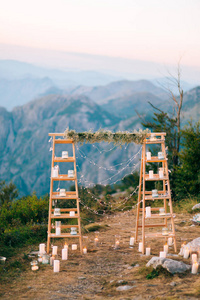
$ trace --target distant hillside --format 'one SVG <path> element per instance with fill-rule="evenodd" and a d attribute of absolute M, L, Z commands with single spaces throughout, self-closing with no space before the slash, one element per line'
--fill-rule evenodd
<path fill-rule="evenodd" d="M 110 100 L 111 100 L 124 97 L 129 96 L 134 93 L 150 93 L 156 96 L 161 98 L 165 97 L 166 99 L 166 92 L 162 89 L 154 85 L 149 81 L 145 80 L 133 81 L 126 80 L 122 80 L 122 81 L 113 82 L 105 86 L 98 86 L 89 88 L 85 88 L 81 86 L 67 91 L 72 95 L 77 95 L 81 94 L 86 96 L 98 103 L 101 104 L 106 103 Z"/>
<path fill-rule="evenodd" d="M 11 80 L 5 79 L 0 79 L 0 106 L 2 106 L 10 110 L 16 106 L 19 106 L 24 104 L 32 100 L 48 90 L 48 89 L 54 85 L 53 81 L 46 77 L 47 78 L 31 78 L 15 79 Z"/>
<path fill-rule="evenodd" d="M 138 110 L 142 113 L 147 111 L 147 107 L 151 105 L 147 103 L 150 102 L 154 105 L 160 107 L 165 101 L 150 93 L 146 92 L 142 92 L 138 93 L 135 93 L 128 96 L 126 96 L 110 100 L 106 103 L 101 105 L 103 108 L 108 111 L 113 111 L 118 117 L 125 118 L 131 117 L 135 115 Z"/>

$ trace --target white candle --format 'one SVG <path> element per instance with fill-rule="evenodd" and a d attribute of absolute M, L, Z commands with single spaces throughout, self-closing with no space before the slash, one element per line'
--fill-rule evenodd
<path fill-rule="evenodd" d="M 150 170 L 149 173 L 149 177 L 150 179 L 154 178 L 154 175 L 153 170 Z"/>
<path fill-rule="evenodd" d="M 199 265 L 197 264 L 199 263 L 195 262 L 192 264 L 192 269 L 191 273 L 193 274 L 197 274 Z"/>
<path fill-rule="evenodd" d="M 52 255 L 57 255 L 58 246 L 53 246 L 52 251 Z"/>
<path fill-rule="evenodd" d="M 68 249 L 68 246 L 65 242 L 64 249 Z"/>
<path fill-rule="evenodd" d="M 134 237 L 130 237 L 130 246 L 133 246 L 134 245 L 134 241 L 135 241 Z"/>
<path fill-rule="evenodd" d="M 173 244 L 173 239 L 174 238 L 170 237 L 168 239 L 168 246 L 172 246 Z"/>
<path fill-rule="evenodd" d="M 168 253 L 168 245 L 166 245 L 168 244 L 164 245 L 164 252 Z"/>
<path fill-rule="evenodd" d="M 33 265 L 31 268 L 33 271 L 38 270 L 40 268 L 36 265 Z"/>
<path fill-rule="evenodd" d="M 149 256 L 151 251 L 151 249 L 152 248 L 148 247 L 146 249 L 146 256 Z"/>
<path fill-rule="evenodd" d="M 197 254 L 193 253 L 195 254 L 192 254 L 192 263 L 198 262 L 197 261 Z"/>
<path fill-rule="evenodd" d="M 61 228 L 60 227 L 56 227 L 56 235 L 61 235 Z"/>
<path fill-rule="evenodd" d="M 149 206 L 147 207 L 146 208 L 146 218 L 147 218 L 151 217 L 151 207 Z"/>
<path fill-rule="evenodd" d="M 60 270 L 60 261 L 58 260 L 54 260 L 53 269 L 54 272 L 59 272 Z"/>
<path fill-rule="evenodd" d="M 181 247 L 180 251 L 180 255 L 183 256 L 184 254 L 185 244 L 182 244 Z"/>
<path fill-rule="evenodd" d="M 141 242 L 139 242 L 139 247 L 138 251 L 141 252 L 143 251 L 143 243 Z"/>
<path fill-rule="evenodd" d="M 74 170 L 68 170 L 68 176 L 69 178 L 73 178 L 74 176 Z"/>
<path fill-rule="evenodd" d="M 162 178 L 163 178 L 164 175 L 163 170 L 164 169 L 160 169 L 159 172 L 159 177 Z"/>
<path fill-rule="evenodd" d="M 72 250 L 77 250 L 77 244 L 72 244 Z"/>
<path fill-rule="evenodd" d="M 75 211 L 70 211 L 70 217 L 76 216 L 75 215 Z"/>
<path fill-rule="evenodd" d="M 39 252 L 40 254 L 44 254 L 45 252 L 45 244 L 39 244 Z"/>
<path fill-rule="evenodd" d="M 160 258 L 166 258 L 166 252 L 165 251 L 161 251 L 160 254 Z"/>
<path fill-rule="evenodd" d="M 68 248 L 64 248 L 63 250 L 62 248 L 62 260 L 67 260 L 68 258 Z"/>
<path fill-rule="evenodd" d="M 151 152 L 150 152 L 145 153 L 147 154 L 147 160 L 151 160 Z"/>
<path fill-rule="evenodd" d="M 85 246 L 83 249 L 83 254 L 87 254 L 87 248 Z"/>
<path fill-rule="evenodd" d="M 188 259 L 190 251 L 189 250 L 186 246 L 183 252 L 183 257 L 186 259 Z"/>

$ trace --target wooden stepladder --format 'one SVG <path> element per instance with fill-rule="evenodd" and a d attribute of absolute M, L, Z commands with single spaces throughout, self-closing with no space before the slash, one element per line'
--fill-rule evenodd
<path fill-rule="evenodd" d="M 138 200 L 136 220 L 136 227 L 135 238 L 137 242 L 140 228 L 141 232 L 140 240 L 142 240 L 142 252 L 144 255 L 145 249 L 145 242 L 146 238 L 156 238 L 161 237 L 166 239 L 172 236 L 174 247 L 175 252 L 177 251 L 176 242 L 175 232 L 174 219 L 171 196 L 168 168 L 167 158 L 165 146 L 165 139 L 166 133 L 152 133 L 144 140 L 143 144 L 141 160 L 140 179 L 139 183 Z M 151 144 L 160 144 L 161 148 L 160 153 L 158 153 L 158 156 L 153 156 L 147 157 L 146 153 L 147 149 L 147 145 Z M 156 174 L 152 174 L 147 174 L 146 169 L 147 164 L 151 165 L 153 163 L 157 163 L 161 166 L 160 171 Z M 162 186 L 161 190 L 158 190 L 156 195 L 156 190 L 148 191 L 146 186 L 148 181 L 161 182 Z M 151 207 L 152 201 L 156 200 L 158 199 L 163 202 L 163 206 L 159 207 Z M 147 206 L 152 208 L 148 208 L 150 211 L 150 215 L 146 208 Z M 156 228 L 161 228 L 161 230 L 155 232 Z M 151 228 L 155 228 L 150 230 L 152 232 L 145 232 Z M 171 226 L 170 230 L 167 229 L 169 225 Z M 171 224 L 168 224 L 169 221 Z"/>
<path fill-rule="evenodd" d="M 68 176 L 68 174 L 58 174 L 58 176 L 52 175 L 52 171 L 51 171 L 50 188 L 49 208 L 48 227 L 47 252 L 49 254 L 50 246 L 50 242 L 52 238 L 79 238 L 80 250 L 82 254 L 82 246 L 81 225 L 80 218 L 79 199 L 78 192 L 77 173 L 76 166 L 75 145 L 73 140 L 68 139 L 64 139 L 64 133 L 48 133 L 52 138 L 52 159 L 51 170 L 54 169 L 55 163 L 73 163 L 74 172 L 72 176 Z M 65 158 L 55 156 L 55 146 L 58 144 L 72 144 L 72 150 L 73 156 Z M 60 181 L 73 181 L 75 184 L 75 191 L 68 191 L 64 192 L 64 195 L 59 192 L 61 191 L 55 191 L 54 183 Z M 75 203 L 72 208 L 60 208 L 60 213 L 55 212 L 55 208 L 53 208 L 53 201 L 63 202 L 65 203 L 69 202 L 69 199 L 71 203 Z M 51 231 L 55 231 L 55 227 L 52 223 L 56 220 L 62 220 L 61 223 L 60 234 Z M 63 220 L 66 223 L 70 219 L 76 219 L 77 225 L 62 224 Z M 76 235 L 72 235 L 69 231 L 71 227 L 75 227 L 78 231 Z"/>

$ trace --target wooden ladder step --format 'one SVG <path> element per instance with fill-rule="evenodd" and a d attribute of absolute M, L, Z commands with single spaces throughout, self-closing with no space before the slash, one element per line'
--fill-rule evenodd
<path fill-rule="evenodd" d="M 56 235 L 55 233 L 51 233 L 50 232 L 49 237 L 54 238 L 78 238 L 81 236 L 79 234 L 75 235 L 72 235 L 68 233 L 69 234 L 64 233 L 60 235 Z M 72 225 L 71 227 L 73 227 Z"/>
<path fill-rule="evenodd" d="M 57 177 L 51 177 L 51 180 L 58 181 L 75 181 L 76 180 L 76 176 L 72 177 L 68 177 L 68 175 L 66 175 L 62 174 L 64 175 L 60 175 Z"/>
<path fill-rule="evenodd" d="M 145 227 L 151 228 L 152 226 L 152 228 L 157 227 L 166 227 L 166 225 L 162 223 L 160 224 L 145 224 L 144 228 Z M 142 228 L 142 225 L 138 225 L 138 228 Z"/>
<path fill-rule="evenodd" d="M 61 214 L 60 216 L 56 216 L 53 214 L 51 214 L 51 218 L 54 219 L 66 219 L 64 218 L 69 219 L 75 219 L 80 217 L 80 215 L 76 214 L 74 215 L 76 216 L 70 216 L 70 214 Z"/>
<path fill-rule="evenodd" d="M 54 157 L 53 161 L 56 162 L 74 162 L 75 160 L 75 158 L 73 157 L 64 158 L 60 157 Z"/>

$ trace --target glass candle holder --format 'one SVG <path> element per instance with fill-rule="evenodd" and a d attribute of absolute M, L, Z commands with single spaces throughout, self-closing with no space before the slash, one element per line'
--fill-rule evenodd
<path fill-rule="evenodd" d="M 4 257 L 0 256 L 0 265 L 4 265 L 6 260 L 6 257 Z"/>
<path fill-rule="evenodd" d="M 75 227 L 71 227 L 71 231 L 70 234 L 73 235 L 77 235 L 77 228 Z"/>
<path fill-rule="evenodd" d="M 61 221 L 55 221 L 55 225 L 56 235 L 61 235 Z"/>
<path fill-rule="evenodd" d="M 60 208 L 55 208 L 54 211 L 54 216 L 60 216 L 61 212 L 60 214 Z"/>
<path fill-rule="evenodd" d="M 153 197 L 158 197 L 158 191 L 159 190 L 156 189 L 152 190 L 152 197 L 155 198 Z"/>
<path fill-rule="evenodd" d="M 60 191 L 59 196 L 62 197 L 66 197 L 66 189 L 60 189 Z"/>
<path fill-rule="evenodd" d="M 75 174 L 74 171 L 75 170 L 68 170 L 68 176 L 69 178 L 73 178 Z"/>
<path fill-rule="evenodd" d="M 164 177 L 164 173 L 163 168 L 159 168 L 159 178 L 163 178 Z"/>
<path fill-rule="evenodd" d="M 37 271 L 39 269 L 38 262 L 39 261 L 35 260 L 31 262 L 31 270 L 33 271 Z"/>
<path fill-rule="evenodd" d="M 67 157 L 68 159 L 68 151 L 62 151 L 62 158 L 66 159 Z"/>
<path fill-rule="evenodd" d="M 83 254 L 87 254 L 88 246 L 88 236 L 83 236 L 82 240 L 83 244 Z"/>
<path fill-rule="evenodd" d="M 167 227 L 163 227 L 162 230 L 162 234 L 163 236 L 167 236 L 168 234 L 168 228 Z"/>
<path fill-rule="evenodd" d="M 119 235 L 115 235 L 115 249 L 119 249 L 120 247 L 120 236 Z"/>
<path fill-rule="evenodd" d="M 94 245 L 96 247 L 100 246 L 99 245 L 99 231 L 95 231 Z"/>
<path fill-rule="evenodd" d="M 50 256 L 46 254 L 43 254 L 42 259 L 42 264 L 49 264 L 50 260 Z"/>

